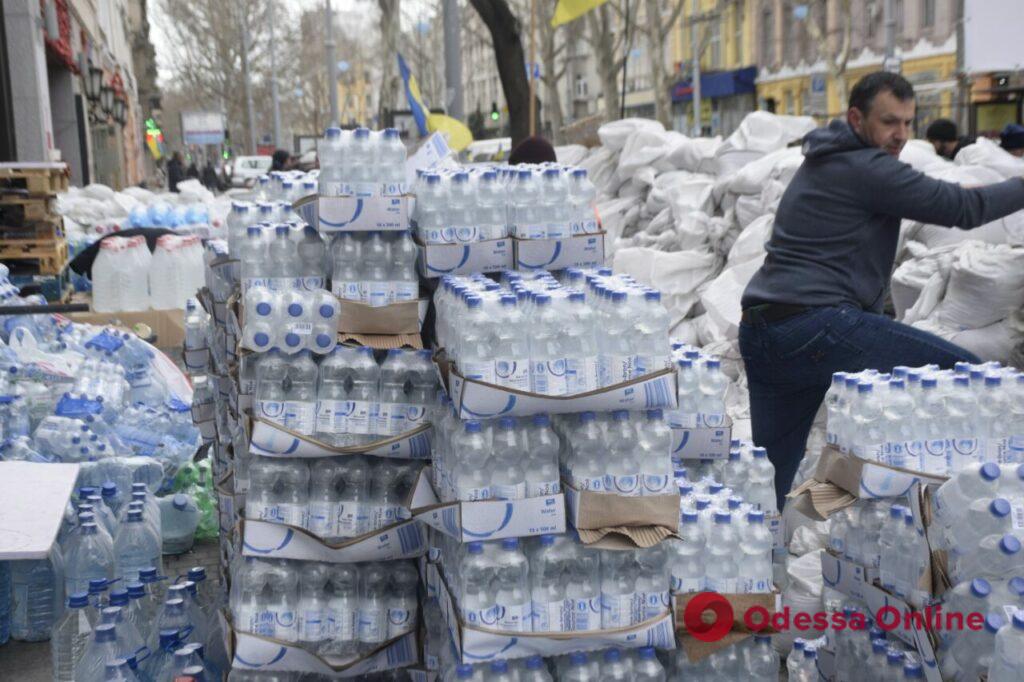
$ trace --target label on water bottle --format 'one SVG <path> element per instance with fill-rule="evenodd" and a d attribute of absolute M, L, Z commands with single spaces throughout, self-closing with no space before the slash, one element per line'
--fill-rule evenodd
<path fill-rule="evenodd" d="M 601 593 L 602 629 L 608 629 L 632 626 L 642 621 L 641 616 L 643 605 L 640 595 L 635 593 L 621 594 L 615 594 Z"/>
<path fill-rule="evenodd" d="M 599 232 L 599 226 L 597 220 L 594 218 L 587 218 L 577 222 L 580 226 L 580 231 L 585 234 L 594 234 Z"/>
<path fill-rule="evenodd" d="M 407 430 L 412 430 L 417 428 L 424 424 L 429 422 L 429 415 L 426 408 L 420 405 L 405 404 L 405 424 L 404 428 Z"/>
<path fill-rule="evenodd" d="M 567 389 L 569 394 L 577 394 L 597 389 L 597 373 L 596 358 L 589 357 L 585 358 L 574 357 L 565 359 L 565 368 Z"/>
<path fill-rule="evenodd" d="M 337 298 L 345 300 L 363 301 L 363 296 L 359 281 L 344 281 L 332 280 L 332 292 Z"/>
<path fill-rule="evenodd" d="M 781 515 L 777 511 L 772 513 L 766 513 L 764 522 L 772 536 L 773 542 L 773 549 L 785 548 L 783 528 L 781 520 Z"/>
<path fill-rule="evenodd" d="M 687 593 L 700 592 L 705 590 L 705 580 L 703 576 L 695 577 L 691 575 L 681 576 L 673 573 L 671 576 L 671 591 L 675 593 Z"/>
<path fill-rule="evenodd" d="M 480 487 L 464 486 L 455 486 L 457 498 L 461 501 L 478 501 L 491 499 L 491 492 L 489 486 Z"/>
<path fill-rule="evenodd" d="M 979 445 L 978 439 L 970 437 L 958 437 L 947 440 L 947 449 L 951 454 L 952 459 L 951 464 L 953 470 L 959 470 L 965 467 L 968 463 L 978 462 L 980 458 Z"/>
<path fill-rule="evenodd" d="M 577 476 L 572 476 L 573 487 L 580 491 L 605 492 L 604 476 L 587 477 Z"/>
<path fill-rule="evenodd" d="M 522 239 L 547 239 L 547 227 L 545 223 L 519 223 L 514 226 L 516 237 Z"/>
<path fill-rule="evenodd" d="M 672 478 L 669 474 L 644 474 L 642 478 L 642 495 L 655 495 L 666 494 L 669 490 L 669 485 Z"/>
<path fill-rule="evenodd" d="M 642 594 L 643 598 L 643 611 L 641 615 L 641 620 L 648 620 L 656 617 L 668 610 L 670 603 L 670 595 L 668 590 L 655 592 L 646 592 Z"/>
<path fill-rule="evenodd" d="M 946 443 L 945 439 L 930 439 L 922 442 L 923 446 L 921 464 L 921 470 L 926 473 L 932 473 L 944 475 L 949 469 L 949 459 L 946 447 Z"/>
<path fill-rule="evenodd" d="M 558 396 L 568 394 L 566 379 L 565 360 L 560 358 L 547 361 L 532 362 L 531 367 L 530 378 L 533 392 L 541 394 Z"/>
<path fill-rule="evenodd" d="M 569 599 L 549 602 L 533 602 L 532 613 L 532 628 L 534 632 L 565 632 L 571 630 L 571 611 L 572 603 Z"/>
<path fill-rule="evenodd" d="M 707 575 L 706 580 L 707 590 L 724 594 L 731 594 L 737 592 L 738 582 L 735 577 L 730 578 L 726 578 L 719 576 Z"/>
<path fill-rule="evenodd" d="M 285 405 L 284 401 L 260 400 L 256 402 L 257 416 L 263 419 L 283 426 L 285 417 Z"/>
<path fill-rule="evenodd" d="M 367 300 L 365 302 L 372 307 L 382 307 L 388 305 L 392 298 L 392 292 L 391 283 L 386 281 L 371 281 L 366 283 Z"/>
<path fill-rule="evenodd" d="M 315 403 L 307 401 L 286 401 L 284 407 L 284 427 L 302 435 L 311 435 L 315 432 L 316 424 L 316 407 Z"/>
<path fill-rule="evenodd" d="M 358 640 L 365 643 L 378 643 L 383 642 L 386 635 L 386 616 L 383 608 L 377 605 L 366 608 L 361 607 L 358 614 L 357 633 Z"/>
<path fill-rule="evenodd" d="M 308 510 L 307 530 L 321 538 L 329 537 L 334 533 L 337 526 L 337 520 L 335 516 L 336 508 L 334 504 L 327 502 L 310 502 Z"/>
<path fill-rule="evenodd" d="M 256 515 L 252 517 L 260 520 L 302 527 L 304 527 L 305 507 L 301 505 L 289 504 L 276 504 L 278 505 L 262 506 L 256 507 Z"/>
<path fill-rule="evenodd" d="M 494 361 L 494 383 L 507 388 L 523 391 L 530 391 L 530 380 L 529 371 L 530 363 L 529 358 L 502 358 Z"/>
<path fill-rule="evenodd" d="M 413 630 L 413 612 L 406 608 L 399 606 L 394 606 L 387 609 L 387 631 L 386 638 L 389 640 Z"/>
<path fill-rule="evenodd" d="M 357 502 L 340 502 L 337 507 L 337 519 L 336 524 L 338 536 L 348 538 L 360 536 L 368 532 L 370 524 L 369 508 L 364 504 Z"/>
<path fill-rule="evenodd" d="M 634 361 L 635 357 L 630 355 L 601 355 L 599 362 L 599 369 L 601 386 L 608 386 L 624 382 L 633 378 L 634 374 Z"/>
<path fill-rule="evenodd" d="M 402 506 L 398 505 L 389 504 L 387 505 L 375 505 L 372 511 L 372 516 L 370 520 L 370 528 L 375 529 L 379 529 L 395 523 L 401 519 Z"/>
<path fill-rule="evenodd" d="M 299 641 L 308 642 L 318 642 L 326 639 L 326 635 L 327 623 L 323 612 L 319 610 L 307 610 L 299 610 L 297 621 L 297 632 Z"/>
<path fill-rule="evenodd" d="M 525 499 L 527 487 L 525 481 L 521 481 L 516 483 L 501 485 L 490 485 L 492 499 L 505 500 L 510 500 Z"/>
<path fill-rule="evenodd" d="M 272 636 L 277 639 L 287 642 L 294 642 L 298 641 L 298 632 L 295 614 L 292 610 L 282 610 L 274 612 L 274 631 Z"/>
<path fill-rule="evenodd" d="M 377 435 L 386 436 L 398 435 L 408 430 L 406 419 L 406 411 L 407 405 L 403 403 L 395 403 L 383 402 L 378 404 Z"/>
<path fill-rule="evenodd" d="M 348 416 L 347 409 L 348 401 L 322 399 L 317 401 L 316 414 L 316 434 L 343 434 L 348 433 Z"/>
<path fill-rule="evenodd" d="M 637 474 L 625 475 L 618 475 L 606 474 L 604 477 L 604 484 L 605 492 L 628 497 L 636 496 L 640 496 L 642 492 L 642 486 L 640 482 L 640 478 Z"/>
<path fill-rule="evenodd" d="M 371 435 L 376 434 L 377 420 L 377 408 L 376 403 L 372 403 L 368 401 L 346 401 L 344 409 L 349 410 L 346 416 L 347 428 L 346 433 L 350 434 L 365 435 Z"/>
<path fill-rule="evenodd" d="M 739 582 L 739 592 L 744 594 L 767 593 L 771 591 L 770 580 L 764 577 L 745 576 Z"/>
<path fill-rule="evenodd" d="M 552 221 L 547 223 L 546 224 L 546 239 L 561 239 L 571 237 L 571 227 L 568 223 L 560 221 Z"/>
<path fill-rule="evenodd" d="M 1024 526 L 1024 506 L 1020 503 L 1013 503 L 1011 506 L 1011 522 L 1013 530 L 1021 530 Z"/>
<path fill-rule="evenodd" d="M 529 632 L 531 624 L 531 604 L 529 602 L 521 604 L 501 605 L 497 606 L 500 615 L 496 625 L 497 629 L 512 632 Z"/>
<path fill-rule="evenodd" d="M 477 227 L 473 226 L 458 226 L 453 228 L 454 242 L 462 244 L 472 243 L 480 240 L 480 236 Z"/>
<path fill-rule="evenodd" d="M 273 637 L 275 633 L 275 614 L 268 610 L 249 611 L 243 612 L 240 619 L 243 625 L 242 629 L 247 632 L 266 637 Z"/>
<path fill-rule="evenodd" d="M 398 303 L 417 299 L 419 291 L 417 282 L 395 281 L 393 289 L 393 302 Z"/>
<path fill-rule="evenodd" d="M 556 479 L 543 481 L 528 480 L 526 486 L 526 497 L 530 498 L 537 497 L 541 497 L 558 494 L 561 490 L 560 485 L 560 481 Z"/>
<path fill-rule="evenodd" d="M 481 625 L 486 627 L 497 628 L 502 614 L 500 606 L 495 605 L 487 608 L 467 610 L 465 608 L 462 610 L 463 618 L 469 625 Z"/>
<path fill-rule="evenodd" d="M 585 598 L 580 598 L 571 600 L 572 616 L 569 629 L 572 631 L 593 631 L 600 630 L 602 626 L 601 621 L 602 612 L 600 594 L 596 597 L 591 599 Z"/>
<path fill-rule="evenodd" d="M 317 291 L 325 289 L 325 278 L 318 276 L 306 276 L 298 279 L 296 283 L 301 290 L 310 291 Z"/>
<path fill-rule="evenodd" d="M 465 378 L 492 384 L 496 383 L 495 369 L 495 365 L 493 361 L 482 360 L 478 361 L 459 361 L 458 368 L 462 373 Z"/>
<path fill-rule="evenodd" d="M 826 444 L 835 446 L 838 445 L 838 433 L 832 430 L 826 430 Z"/>

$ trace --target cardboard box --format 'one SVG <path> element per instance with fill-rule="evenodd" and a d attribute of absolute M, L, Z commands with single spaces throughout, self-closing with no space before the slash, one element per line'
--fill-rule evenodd
<path fill-rule="evenodd" d="M 458 275 L 494 272 L 511 269 L 514 263 L 513 252 L 513 240 L 509 238 L 487 240 L 463 244 L 424 244 L 417 240 L 419 251 L 418 265 L 421 275 L 426 278 L 437 278 L 449 274 Z"/>
<path fill-rule="evenodd" d="M 432 425 L 426 424 L 400 435 L 383 438 L 364 445 L 353 446 L 338 448 L 296 433 L 276 424 L 254 417 L 251 421 L 250 454 L 269 457 L 320 457 L 355 454 L 363 454 L 384 457 L 410 459 L 429 459 L 431 449 Z"/>
<path fill-rule="evenodd" d="M 342 334 L 381 334 L 386 335 L 419 334 L 429 306 L 429 299 L 396 303 L 385 306 L 374 307 L 358 301 L 338 299 L 340 310 L 338 329 Z"/>
<path fill-rule="evenodd" d="M 668 610 L 662 615 L 632 627 L 588 632 L 556 633 L 505 633 L 487 628 L 466 625 L 461 619 L 451 593 L 437 564 L 428 564 L 429 582 L 436 586 L 439 605 L 451 638 L 457 660 L 466 663 L 479 663 L 493 660 L 522 658 L 534 655 L 553 656 L 576 651 L 592 651 L 614 647 L 623 648 L 638 648 L 651 646 L 660 649 L 675 649 L 672 615 Z"/>
<path fill-rule="evenodd" d="M 426 532 L 422 524 L 416 519 L 409 519 L 341 543 L 326 543 L 304 529 L 266 521 L 244 520 L 240 522 L 240 530 L 243 541 L 243 555 L 266 558 L 303 560 L 338 563 L 353 563 L 371 561 L 384 561 L 415 558 L 427 552 Z"/>
<path fill-rule="evenodd" d="M 294 203 L 293 208 L 308 224 L 318 226 L 319 231 L 326 234 L 344 231 L 405 231 L 409 229 L 409 211 L 410 195 L 404 193 L 404 184 L 360 189 L 355 193 L 337 197 L 309 196 Z"/>
<path fill-rule="evenodd" d="M 146 325 L 157 338 L 153 345 L 163 348 L 181 348 L 184 343 L 184 310 L 147 310 L 134 312 L 81 312 L 67 313 L 66 317 L 75 322 L 104 326 L 111 325 L 129 329 L 144 339 L 151 337 L 139 325 Z M 72 302 L 91 302 L 91 297 Z"/>
<path fill-rule="evenodd" d="M 715 652 L 753 636 L 755 632 L 749 629 L 744 619 L 744 614 L 750 609 L 756 607 L 767 612 L 769 616 L 781 610 L 781 596 L 778 592 L 754 594 L 719 594 L 728 604 L 733 616 L 732 627 L 722 638 L 713 642 L 702 641 L 688 634 L 685 615 L 687 606 L 693 598 L 710 593 L 704 592 L 673 594 L 673 610 L 676 630 L 679 636 L 680 644 L 690 661 L 699 661 Z M 715 622 L 709 609 L 703 613 L 705 622 Z M 774 631 L 770 626 L 758 631 L 768 634 Z"/>
<path fill-rule="evenodd" d="M 628 381 L 585 393 L 566 396 L 550 396 L 511 389 L 464 378 L 454 366 L 448 363 L 447 372 L 442 368 L 442 376 L 446 375 L 448 391 L 461 419 L 486 419 L 504 416 L 527 416 L 540 413 L 561 414 L 589 411 L 636 410 L 675 407 L 677 403 L 677 376 L 674 370 L 668 368 Z"/>
<path fill-rule="evenodd" d="M 586 267 L 599 266 L 605 264 L 605 232 L 592 234 L 583 234 L 560 239 L 533 240 L 514 238 L 514 262 L 516 270 L 558 270 L 570 267 Z"/>
<path fill-rule="evenodd" d="M 490 500 L 470 502 L 441 502 L 433 489 L 429 487 L 430 501 L 416 510 L 415 517 L 439 531 L 464 542 L 564 533 L 566 529 L 565 500 L 563 494 L 513 500 Z M 423 474 L 428 480 L 430 474 Z"/>
<path fill-rule="evenodd" d="M 361 678 L 372 673 L 411 665 L 419 662 L 419 649 L 415 630 L 380 646 L 367 654 L 353 659 L 338 659 L 331 657 L 321 657 L 296 645 L 269 638 L 232 630 L 225 618 L 224 631 L 226 635 L 226 649 L 232 660 L 231 667 L 246 670 L 294 672 L 310 673 L 333 678 Z"/>
<path fill-rule="evenodd" d="M 882 499 L 906 496 L 915 485 L 941 485 L 948 478 L 865 460 L 848 453 L 843 453 L 830 445 L 823 449 L 814 476 L 786 495 L 795 502 L 797 510 L 817 520 L 823 520 L 833 513 L 848 506 L 858 499 Z"/>
<path fill-rule="evenodd" d="M 723 424 L 715 426 L 703 424 L 693 427 L 682 427 L 672 422 L 672 415 L 666 415 L 672 426 L 672 455 L 674 459 L 694 460 L 707 459 L 726 459 L 729 453 L 732 431 L 732 420 L 725 414 Z"/>
<path fill-rule="evenodd" d="M 824 585 L 843 594 L 859 599 L 866 602 L 865 587 L 871 586 L 878 577 L 877 569 L 869 568 L 837 556 L 829 551 L 821 552 L 821 562 Z"/>
<path fill-rule="evenodd" d="M 564 481 L 562 483 L 569 509 L 569 517 L 573 526 L 579 531 L 581 543 L 592 544 L 611 534 L 623 537 L 636 547 L 650 547 L 673 535 L 678 529 L 680 514 L 680 497 L 677 492 L 663 495 L 630 497 L 609 493 L 579 490 Z"/>

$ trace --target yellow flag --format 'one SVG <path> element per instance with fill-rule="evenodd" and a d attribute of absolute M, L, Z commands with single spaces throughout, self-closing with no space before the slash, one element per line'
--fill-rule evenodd
<path fill-rule="evenodd" d="M 449 148 L 456 152 L 463 151 L 473 140 L 472 133 L 464 123 L 447 115 L 430 113 L 427 116 L 427 126 L 430 132 L 442 132 L 446 137 Z"/>
<path fill-rule="evenodd" d="M 603 4 L 608 0 L 558 0 L 554 15 L 551 21 L 551 26 L 556 27 L 562 24 L 567 23 L 575 19 L 589 11 Z"/>

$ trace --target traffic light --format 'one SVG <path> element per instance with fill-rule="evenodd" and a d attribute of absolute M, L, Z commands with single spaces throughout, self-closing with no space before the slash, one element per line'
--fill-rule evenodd
<path fill-rule="evenodd" d="M 490 117 L 492 121 L 499 121 L 500 116 L 496 102 L 492 102 L 492 107 Z"/>

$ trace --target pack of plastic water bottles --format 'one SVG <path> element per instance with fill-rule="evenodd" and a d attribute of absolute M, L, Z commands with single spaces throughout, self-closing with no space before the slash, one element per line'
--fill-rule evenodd
<path fill-rule="evenodd" d="M 276 349 L 292 354 L 304 350 L 319 354 L 329 353 L 337 343 L 340 308 L 338 301 L 327 290 L 319 289 L 310 291 L 298 290 L 276 291 L 262 287 L 255 287 L 248 290 L 244 297 L 245 315 L 242 330 L 242 346 L 260 352 Z"/>
<path fill-rule="evenodd" d="M 614 276 L 607 268 L 588 274 L 574 268 L 559 282 L 549 273 L 502 272 L 503 285 L 482 276 L 444 278 L 435 295 L 438 340 L 464 377 L 509 388 L 554 396 L 577 394 L 624 382 L 669 366 L 668 315 L 661 303 L 659 292 L 640 286 L 626 276 Z"/>
<path fill-rule="evenodd" d="M 374 350 L 368 347 L 337 346 L 317 363 L 309 351 L 290 356 L 274 351 L 259 355 L 255 367 L 254 416 L 279 424 L 292 431 L 338 447 L 354 446 L 401 434 L 425 424 L 436 404 L 438 382 L 430 351 L 394 349 L 381 353 L 384 357 L 378 365 Z"/>
<path fill-rule="evenodd" d="M 392 128 L 376 131 L 361 127 L 349 131 L 330 126 L 318 143 L 318 156 L 320 161 L 319 192 L 321 196 L 332 197 L 353 194 L 361 187 L 369 184 L 399 186 L 406 182 L 406 149 L 397 129 Z"/>
<path fill-rule="evenodd" d="M 230 610 L 234 629 L 301 647 L 328 660 L 350 660 L 378 649 L 382 644 L 416 630 L 419 622 L 418 573 L 413 562 L 403 561 L 339 564 L 305 561 L 271 560 L 239 556 L 231 568 Z"/>
<path fill-rule="evenodd" d="M 408 503 L 421 467 L 418 463 L 355 455 L 318 459 L 309 460 L 257 457 L 250 463 L 248 473 L 250 491 L 246 498 L 245 518 L 280 523 L 305 528 L 325 541 L 334 542 L 364 535 L 409 517 Z"/>
<path fill-rule="evenodd" d="M 726 413 L 725 400 L 730 382 L 722 370 L 720 358 L 703 353 L 700 349 L 682 344 L 672 344 L 672 358 L 678 378 L 678 408 L 669 412 L 668 418 L 674 428 L 694 428 L 700 426 L 718 427 L 724 423 Z"/>
<path fill-rule="evenodd" d="M 994 363 L 976 365 L 958 362 L 954 370 L 941 370 L 933 366 L 917 368 L 895 367 L 890 375 L 872 370 L 835 374 L 825 399 L 828 412 L 828 442 L 863 459 L 939 475 L 950 475 L 971 464 L 983 462 L 1024 463 L 1024 372 Z"/>
<path fill-rule="evenodd" d="M 412 217 L 419 240 L 426 244 L 460 244 L 511 237 L 525 239 L 558 239 L 600 231 L 594 207 L 596 190 L 583 169 L 553 164 L 477 167 L 470 169 L 419 171 L 414 189 L 418 201 Z"/>

